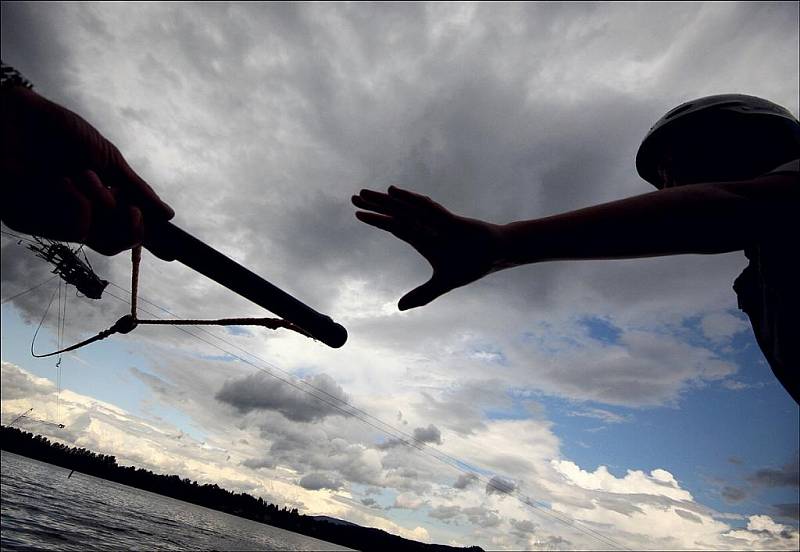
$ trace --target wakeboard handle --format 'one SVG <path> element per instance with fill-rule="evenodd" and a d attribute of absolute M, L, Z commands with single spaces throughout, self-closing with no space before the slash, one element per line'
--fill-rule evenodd
<path fill-rule="evenodd" d="M 321 314 L 180 228 L 169 222 L 158 222 L 147 225 L 145 237 L 142 245 L 157 257 L 166 261 L 176 260 L 208 277 L 247 299 L 305 330 L 309 335 L 333 348 L 340 348 L 347 341 L 347 330 L 326 315 Z"/>

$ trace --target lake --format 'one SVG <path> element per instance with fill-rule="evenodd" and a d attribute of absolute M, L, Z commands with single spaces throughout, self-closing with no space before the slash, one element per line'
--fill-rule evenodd
<path fill-rule="evenodd" d="M 4 550 L 26 549 L 67 550 L 199 550 L 351 550 L 344 547 L 288 531 L 76 472 L 68 480 L 69 470 L 10 453 L 0 451 L 0 496 L 2 503 L 0 510 L 0 547 Z"/>

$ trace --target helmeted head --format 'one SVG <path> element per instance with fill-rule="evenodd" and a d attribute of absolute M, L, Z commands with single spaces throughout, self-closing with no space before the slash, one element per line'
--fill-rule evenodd
<path fill-rule="evenodd" d="M 721 182 L 754 178 L 784 163 L 800 157 L 800 122 L 786 109 L 765 99 L 741 94 L 725 94 L 704 97 L 687 102 L 669 111 L 650 128 L 637 153 L 636 166 L 640 176 L 658 188 L 704 182 Z"/>

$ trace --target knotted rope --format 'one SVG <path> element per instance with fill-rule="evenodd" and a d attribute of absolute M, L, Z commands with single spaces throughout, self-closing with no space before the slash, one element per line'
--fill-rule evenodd
<path fill-rule="evenodd" d="M 132 262 L 131 313 L 120 318 L 109 328 L 85 340 L 71 346 L 46 354 L 36 354 L 33 350 L 33 341 L 31 347 L 31 352 L 34 357 L 43 358 L 57 355 L 72 351 L 108 337 L 116 333 L 123 334 L 131 333 L 138 325 L 216 325 L 223 326 L 242 325 L 259 326 L 274 330 L 281 328 L 289 329 L 307 337 L 313 337 L 296 325 L 279 318 L 238 318 L 206 319 L 138 319 L 137 314 L 137 308 L 139 273 L 139 268 L 141 257 L 141 245 L 132 249 Z M 33 340 L 38 333 L 38 327 Z"/>

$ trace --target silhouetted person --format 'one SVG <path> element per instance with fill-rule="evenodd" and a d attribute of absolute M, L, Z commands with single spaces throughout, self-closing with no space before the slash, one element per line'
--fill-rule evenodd
<path fill-rule="evenodd" d="M 2 97 L 2 150 L 0 154 L 0 174 L 3 192 L 0 210 L 3 223 L 15 230 L 52 239 L 84 243 L 102 254 L 112 255 L 141 243 L 146 220 L 169 220 L 175 214 L 127 163 L 118 149 L 80 116 L 44 98 L 32 90 L 32 85 L 14 69 L 3 63 L 0 90 Z"/>
<path fill-rule="evenodd" d="M 749 316 L 758 343 L 777 377 L 798 402 L 797 371 L 800 367 L 800 301 L 799 297 L 800 275 L 797 240 L 800 235 L 800 124 L 787 109 L 761 98 L 735 94 L 704 97 L 672 109 L 650 129 L 636 156 L 637 171 L 659 191 L 553 216 L 501 225 L 457 216 L 427 197 L 392 186 L 384 193 L 365 189 L 352 198 L 359 220 L 388 232 L 410 244 L 433 265 L 432 279 L 400 298 L 400 311 L 424 305 L 442 295 L 493 272 L 525 264 L 556 260 L 617 259 L 683 254 L 712 254 L 743 250 L 751 263 L 733 284 L 741 308 Z"/>

